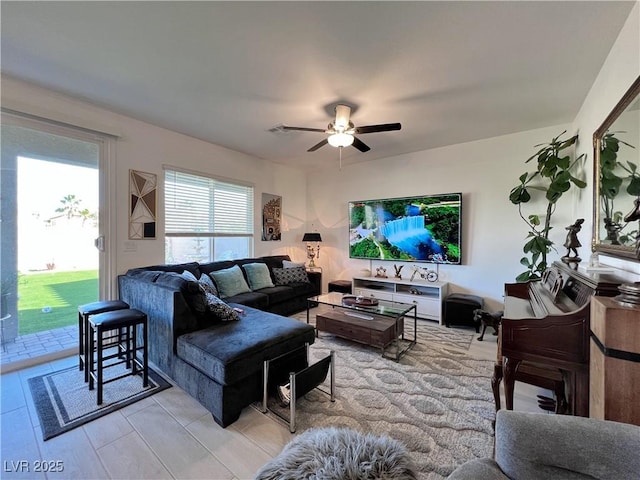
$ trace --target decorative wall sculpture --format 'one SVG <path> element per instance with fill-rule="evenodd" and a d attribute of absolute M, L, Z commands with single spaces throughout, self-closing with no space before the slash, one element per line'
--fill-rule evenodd
<path fill-rule="evenodd" d="M 275 195 L 264 193 L 262 195 L 262 210 L 263 214 L 262 231 L 262 241 L 274 241 L 281 240 L 281 219 L 282 197 Z"/>
<path fill-rule="evenodd" d="M 130 206 L 129 239 L 156 239 L 156 206 L 157 176 L 153 174 L 134 170 L 130 170 Z"/>

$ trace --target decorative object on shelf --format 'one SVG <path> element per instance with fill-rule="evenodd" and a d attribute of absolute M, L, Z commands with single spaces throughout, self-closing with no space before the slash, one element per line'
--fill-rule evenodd
<path fill-rule="evenodd" d="M 399 266 L 399 267 L 394 264 L 395 276 L 394 274 L 395 278 L 397 278 L 402 279 L 401 272 L 402 269 L 404 265 Z"/>
<path fill-rule="evenodd" d="M 377 267 L 376 270 L 376 275 L 374 276 L 381 278 L 387 278 L 386 271 L 387 270 L 383 267 Z"/>
<path fill-rule="evenodd" d="M 315 268 L 316 266 L 314 260 L 315 258 L 319 258 L 320 250 L 320 244 L 322 240 L 320 233 L 316 232 L 308 232 L 304 233 L 302 241 L 306 243 L 307 254 L 307 258 L 311 261 L 309 263 L 309 268 Z M 316 243 L 315 248 L 311 243 Z"/>
<path fill-rule="evenodd" d="M 371 275 L 371 270 L 369 269 L 361 269 L 360 272 L 361 276 L 366 277 L 372 276 Z"/>
<path fill-rule="evenodd" d="M 130 169 L 129 172 L 129 181 L 130 185 L 129 192 L 130 205 L 129 236 L 130 239 L 156 239 L 156 203 L 157 177 L 155 174 L 138 171 Z"/>
<path fill-rule="evenodd" d="M 432 282 L 436 282 L 438 279 L 438 275 L 437 271 L 433 270 L 423 267 L 418 267 L 414 266 L 412 275 L 409 281 L 413 281 L 417 273 L 422 279 Z"/>
<path fill-rule="evenodd" d="M 277 241 L 281 240 L 281 220 L 282 200 L 281 196 L 266 193 L 262 193 L 262 241 Z"/>
<path fill-rule="evenodd" d="M 414 295 L 422 295 L 422 292 L 416 288 L 415 287 L 411 287 L 408 292 Z"/>
<path fill-rule="evenodd" d="M 529 232 L 523 251 L 526 256 L 522 257 L 520 261 L 527 269 L 516 277 L 516 281 L 521 282 L 540 278 L 541 274 L 547 269 L 547 256 L 553 247 L 553 243 L 549 238 L 549 233 L 552 227 L 551 218 L 557 203 L 564 193 L 570 190 L 572 182 L 577 188 L 586 188 L 586 182 L 575 177 L 571 173 L 584 158 L 583 154 L 572 160 L 570 155 L 563 153 L 564 150 L 574 146 L 578 139 L 578 134 L 566 140 L 560 138 L 566 131 L 545 144 L 537 145 L 538 151 L 527 159 L 525 164 L 536 158 L 538 167 L 532 172 L 526 172 L 519 177 L 519 184 L 510 191 L 509 200 L 518 207 L 520 216 L 527 225 Z M 544 192 L 547 202 L 546 212 L 542 221 L 538 214 L 525 215 L 522 210 L 523 204 L 528 203 L 532 198 L 532 193 L 536 191 Z"/>
<path fill-rule="evenodd" d="M 581 218 L 576 220 L 573 224 L 566 227 L 568 231 L 564 246 L 567 250 L 566 255 L 562 257 L 562 261 L 566 263 L 576 263 L 581 261 L 581 259 L 578 255 L 577 248 L 581 246 L 580 242 L 577 235 L 580 231 L 585 220 Z M 570 253 L 573 252 L 573 255 Z"/>

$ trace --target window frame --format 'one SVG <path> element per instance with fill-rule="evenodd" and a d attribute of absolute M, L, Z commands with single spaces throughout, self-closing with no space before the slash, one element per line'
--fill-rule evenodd
<path fill-rule="evenodd" d="M 170 165 L 163 165 L 163 191 L 165 250 L 164 257 L 168 261 L 167 239 L 174 238 L 183 238 L 204 239 L 208 240 L 209 260 L 198 260 L 211 262 L 221 260 L 223 258 L 216 258 L 215 240 L 228 238 L 248 239 L 247 257 L 253 257 L 255 246 L 255 186 L 248 182 L 181 168 Z M 208 182 L 213 182 L 207 188 L 211 188 L 209 192 L 208 231 L 168 231 L 168 228 L 172 228 L 168 221 L 168 203 L 170 199 L 167 193 L 168 189 L 168 174 L 174 174 L 194 177 L 204 185 Z M 221 231 L 216 231 L 215 219 L 212 213 L 215 202 L 214 190 L 217 182 L 222 187 L 226 185 L 234 189 L 247 189 L 246 200 L 246 216 L 243 223 L 250 231 L 235 232 Z M 223 259 L 232 259 L 226 257 Z"/>

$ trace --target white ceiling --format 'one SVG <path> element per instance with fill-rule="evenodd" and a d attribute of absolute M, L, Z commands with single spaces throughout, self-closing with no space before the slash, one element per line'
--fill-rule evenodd
<path fill-rule="evenodd" d="M 573 121 L 635 1 L 525 1 L 321 2 L 1 2 L 1 72 L 75 96 L 120 113 L 262 158 L 303 167 L 336 164 L 339 152 L 328 145 L 311 154 L 305 151 L 323 138 L 321 133 L 300 132 L 272 133 L 269 129 L 280 124 L 325 128 L 332 116 L 330 106 L 341 100 L 356 106 L 351 119 L 357 125 L 402 122 L 402 131 L 361 135 L 361 139 L 373 149 L 364 154 L 351 147 L 344 150 L 343 163 L 353 163 Z"/>

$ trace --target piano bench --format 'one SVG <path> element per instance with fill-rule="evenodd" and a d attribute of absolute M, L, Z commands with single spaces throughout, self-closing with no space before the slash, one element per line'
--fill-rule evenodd
<path fill-rule="evenodd" d="M 444 303 L 444 322 L 446 327 L 449 328 L 451 324 L 464 325 L 475 327 L 477 334 L 480 330 L 480 320 L 475 318 L 474 311 L 483 308 L 483 297 L 467 294 L 454 293 L 447 296 Z"/>

